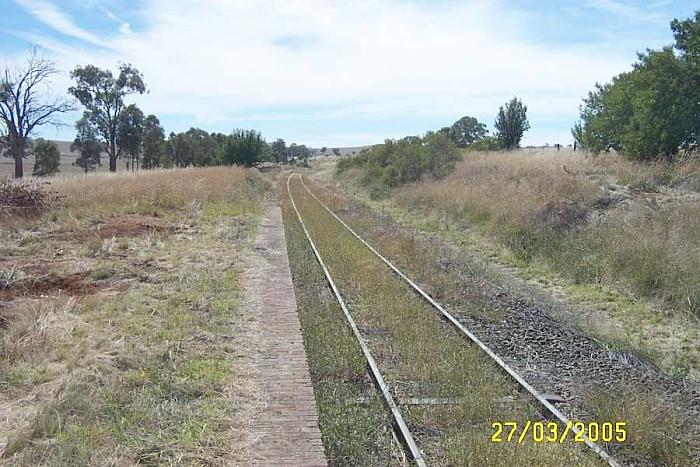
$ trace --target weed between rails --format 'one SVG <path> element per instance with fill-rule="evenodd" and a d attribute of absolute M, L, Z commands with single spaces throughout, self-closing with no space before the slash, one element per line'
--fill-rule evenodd
<path fill-rule="evenodd" d="M 521 421 L 540 417 L 538 413 L 495 366 L 444 322 L 399 280 L 390 274 L 387 268 L 307 194 L 297 179 L 292 181 L 292 193 L 309 230 L 351 310 L 386 378 L 399 401 L 414 397 L 429 398 L 452 398 L 457 403 L 447 406 L 401 406 L 408 424 L 431 465 L 505 465 L 527 465 L 596 464 L 597 460 L 579 446 L 571 444 L 539 445 L 517 445 L 509 443 L 491 443 L 491 423 L 495 421 Z M 314 368 L 317 334 L 336 332 L 349 333 L 338 306 L 326 300 L 328 312 L 338 317 L 314 333 L 305 328 L 305 336 Z M 315 275 L 317 283 L 322 280 L 322 273 L 314 265 L 304 276 L 295 266 L 297 288 Z M 308 261 L 314 261 L 303 238 L 292 233 L 302 244 L 290 239 L 290 250 L 295 257 L 304 250 Z M 317 390 L 326 384 L 322 374 L 315 374 Z M 332 350 L 338 342 L 327 343 L 332 353 L 345 354 L 346 350 Z M 290 222 L 288 216 L 288 229 L 297 228 L 297 221 Z M 344 342 L 343 347 L 358 347 L 350 340 Z M 327 408 L 320 406 L 322 420 Z"/>
<path fill-rule="evenodd" d="M 400 465 L 394 456 L 391 433 L 391 420 L 384 408 L 379 393 L 375 390 L 367 373 L 365 360 L 352 332 L 328 287 L 326 281 L 294 212 L 287 196 L 283 196 L 283 210 L 289 257 L 306 351 L 311 373 L 319 415 L 319 421 L 327 457 L 331 465 Z"/>
<path fill-rule="evenodd" d="M 464 316 L 484 322 L 499 323 L 526 305 L 520 292 L 512 290 L 479 259 L 460 254 L 440 241 L 432 240 L 400 226 L 390 217 L 382 214 L 364 204 L 348 200 L 336 194 L 323 190 L 305 180 L 315 194 L 355 230 L 457 316 Z M 630 438 L 626 443 L 613 446 L 614 452 L 641 465 L 652 464 L 692 465 L 694 456 L 689 447 L 690 437 L 686 429 L 692 422 L 680 409 L 665 402 L 664 387 L 642 387 L 642 392 L 636 392 L 633 377 L 631 385 L 624 393 L 601 390 L 591 394 L 590 400 L 586 400 L 586 392 L 580 395 L 584 407 L 578 407 L 590 416 L 589 421 L 624 420 L 630 427 Z M 340 243 L 333 246 L 339 253 L 333 256 L 349 255 Z M 403 316 L 406 321 L 422 326 L 426 325 L 411 316 Z M 326 233 L 323 238 L 340 238 L 341 232 Z M 617 386 L 627 387 L 620 375 L 616 380 Z M 301 196 L 307 194 L 303 187 L 297 189 Z M 384 304 L 398 313 L 399 308 Z M 386 296 L 386 291 L 380 291 L 379 296 Z M 370 278 L 377 285 L 378 278 Z M 389 303 L 399 299 L 389 298 Z M 376 312 L 381 308 L 377 302 Z M 379 263 L 387 271 L 387 267 Z"/>

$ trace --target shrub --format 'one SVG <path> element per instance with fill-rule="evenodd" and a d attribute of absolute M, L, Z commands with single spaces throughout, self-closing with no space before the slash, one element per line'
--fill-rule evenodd
<path fill-rule="evenodd" d="M 354 167 L 363 170 L 362 184 L 374 186 L 374 191 L 381 192 L 377 184 L 392 188 L 429 176 L 437 179 L 446 177 L 454 168 L 456 164 L 461 158 L 458 148 L 446 135 L 437 133 L 429 133 L 424 138 L 410 137 L 399 140 L 386 140 L 384 144 L 363 150 L 359 155 L 339 161 L 337 168 L 339 173 Z"/>
<path fill-rule="evenodd" d="M 469 145 L 468 148 L 469 150 L 478 151 L 495 151 L 500 149 L 500 145 L 499 141 L 496 137 L 490 136 L 486 136 L 481 139 Z"/>
<path fill-rule="evenodd" d="M 48 206 L 50 197 L 48 192 L 44 188 L 47 183 L 36 183 L 26 182 L 14 183 L 4 179 L 0 181 L 0 218 L 9 215 L 31 215 L 39 213 Z"/>
<path fill-rule="evenodd" d="M 59 172 L 60 158 L 60 153 L 58 147 L 54 142 L 40 139 L 34 143 L 33 151 L 35 156 L 35 164 L 33 170 L 33 176 L 49 176 Z"/>

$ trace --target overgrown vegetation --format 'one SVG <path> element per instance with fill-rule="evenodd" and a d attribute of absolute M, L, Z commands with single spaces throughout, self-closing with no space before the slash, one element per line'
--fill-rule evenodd
<path fill-rule="evenodd" d="M 0 219 L 7 216 L 14 215 L 36 215 L 46 208 L 49 204 L 50 198 L 50 194 L 46 189 L 46 183 L 26 182 L 20 182 L 16 183 L 5 179 L 0 179 Z"/>
<path fill-rule="evenodd" d="M 423 210 L 440 223 L 447 223 L 458 229 L 473 228 L 507 247 L 517 261 L 526 264 L 544 263 L 576 283 L 596 285 L 618 285 L 644 297 L 666 300 L 672 306 L 700 314 L 700 278 L 695 272 L 700 270 L 700 240 L 698 236 L 700 213 L 697 203 L 697 191 L 678 201 L 661 204 L 667 195 L 652 196 L 636 190 L 646 186 L 662 187 L 672 185 L 694 188 L 700 174 L 700 166 L 696 163 L 673 167 L 661 164 L 654 167 L 627 162 L 614 158 L 589 159 L 569 152 L 559 154 L 555 160 L 545 153 L 527 154 L 467 153 L 464 160 L 446 180 L 436 184 L 429 181 L 408 186 L 398 191 L 394 198 L 400 205 L 412 210 Z M 633 181 L 637 186 L 631 189 L 625 186 Z"/>
<path fill-rule="evenodd" d="M 282 194 L 288 249 L 306 352 L 309 363 L 326 455 L 331 465 L 391 465 L 393 456 L 390 419 L 378 393 L 367 375 L 366 363 L 355 338 L 326 283 L 325 278 L 310 247 L 286 195 L 286 191 Z"/>
<path fill-rule="evenodd" d="M 512 316 L 523 314 L 533 320 L 533 326 L 526 333 L 538 336 L 538 324 L 546 315 L 537 316 L 537 310 L 547 309 L 548 302 L 532 295 L 532 289 L 519 289 L 511 279 L 490 267 L 486 258 L 474 254 L 472 243 L 462 252 L 458 247 L 445 245 L 444 237 L 434 235 L 435 229 L 429 231 L 430 235 L 422 235 L 414 229 L 416 225 L 435 225 L 435 217 L 419 207 L 413 212 L 414 225 L 401 225 L 386 213 L 396 214 L 396 209 L 387 209 L 386 203 L 372 203 L 379 209 L 355 199 L 349 199 L 321 189 L 316 185 L 311 188 L 364 238 L 378 250 L 465 323 L 493 323 L 493 327 L 501 327 L 502 332 L 490 334 L 480 326 L 470 329 L 478 334 L 485 331 L 484 339 L 494 339 L 486 344 L 498 349 L 506 341 L 515 342 L 508 332 L 517 333 L 508 323 L 513 326 Z M 692 435 L 687 432 L 694 420 L 693 415 L 669 402 L 665 396 L 667 388 L 647 384 L 641 392 L 636 389 L 638 383 L 627 374 L 616 377 L 612 389 L 602 380 L 590 378 L 577 382 L 575 391 L 587 401 L 579 409 L 591 420 L 629 420 L 631 440 L 621 445 L 607 446 L 618 460 L 642 464 L 693 465 Z M 548 366 L 538 361 L 540 351 L 556 346 L 556 339 L 540 344 L 539 337 L 531 337 L 532 341 L 516 339 L 517 345 L 528 349 L 522 354 L 533 355 L 513 364 L 541 368 Z M 564 327 L 569 327 L 571 322 L 586 322 L 583 316 L 567 316 L 557 301 L 551 314 L 566 320 Z M 464 448 L 463 442 L 470 446 L 480 445 L 466 437 L 454 439 L 454 449 L 464 455 L 474 450 Z M 610 341 L 610 347 L 626 351 L 639 348 L 630 342 Z M 687 376 L 688 359 L 674 363 L 673 377 L 680 377 L 684 368 Z M 540 331 L 555 336 L 560 325 L 542 325 Z M 632 327 L 635 337 L 642 339 L 643 330 L 637 321 Z M 388 307 L 396 315 L 407 305 L 397 303 Z M 537 387 L 550 388 L 539 375 L 532 383 Z M 697 340 L 688 333 L 687 345 L 691 348 Z M 417 325 L 419 319 L 412 317 L 405 320 Z M 578 330 L 569 336 L 579 342 Z M 463 224 L 457 224 L 455 230 L 462 232 Z M 554 370 L 554 379 L 560 377 L 559 370 Z M 599 333 L 595 339 L 606 341 Z M 659 321 L 653 324 L 659 333 Z M 343 254 L 343 260 L 348 261 L 349 255 Z M 454 407 L 448 406 L 442 410 L 449 411 Z M 429 329 L 421 323 L 420 330 Z M 663 448 L 664 441 L 672 445 Z M 483 452 L 477 455 L 497 455 Z M 500 457 L 511 453 L 499 452 Z M 458 233 L 455 238 L 465 240 Z M 380 313 L 373 308 L 372 314 Z"/>
<path fill-rule="evenodd" d="M 572 133 L 579 144 L 595 152 L 615 150 L 635 159 L 647 160 L 662 156 L 671 160 L 682 150 L 692 150 L 697 148 L 700 129 L 700 10 L 692 18 L 671 22 L 675 43 L 660 50 L 648 50 L 640 55 L 632 70 L 614 77 L 611 83 L 596 86 L 587 96 L 581 109 L 581 122 L 573 127 Z"/>
<path fill-rule="evenodd" d="M 386 140 L 384 144 L 363 150 L 359 155 L 339 161 L 337 171 L 342 172 L 350 168 L 360 168 L 364 171 L 362 181 L 366 185 L 371 185 L 374 196 L 381 196 L 382 190 L 399 186 L 426 177 L 441 179 L 448 175 L 453 169 L 460 156 L 458 148 L 448 137 L 440 133 L 428 133 L 424 138 L 410 137 L 399 140 Z"/>
<path fill-rule="evenodd" d="M 402 405 L 402 411 L 430 465 L 496 465 L 507 459 L 508 465 L 520 465 L 528 462 L 538 465 L 558 465 L 562 464 L 594 465 L 594 459 L 573 444 L 543 446 L 489 443 L 491 421 L 500 419 L 517 420 L 536 416 L 535 410 L 507 378 L 475 347 L 468 344 L 453 328 L 447 327 L 435 312 L 413 293 L 358 241 L 353 237 L 312 198 L 308 195 L 297 179 L 292 181 L 293 195 L 308 228 L 349 307 L 357 324 L 371 349 L 395 397 L 400 401 L 416 398 L 455 399 L 456 403 L 445 405 Z M 326 336 L 312 336 L 309 328 L 307 348 L 313 349 L 316 342 L 323 341 L 329 355 L 342 355 L 344 346 Z M 300 285 L 313 277 L 322 279 L 321 271 L 314 267 L 294 280 Z M 342 312 L 336 304 L 328 312 L 335 312 L 335 327 L 348 328 L 342 321 Z M 340 197 L 331 200 L 334 208 L 348 207 Z M 311 260 L 308 246 L 294 243 L 292 249 L 303 248 Z M 374 436 L 368 436 L 366 449 L 372 449 Z M 329 381 L 319 380 L 316 385 L 323 388 Z M 322 335 L 331 332 L 332 328 L 327 327 Z M 369 463 L 386 465 L 377 461 Z M 315 307 L 303 313 L 311 313 Z"/>
<path fill-rule="evenodd" d="M 13 271 L 0 303 L 0 401 L 5 415 L 0 430 L 0 465 L 98 465 L 239 463 L 245 446 L 241 429 L 256 399 L 245 375 L 237 373 L 237 354 L 247 345 L 238 313 L 239 288 L 238 259 L 253 232 L 265 185 L 256 175 L 239 168 L 212 168 L 59 179 L 51 186 L 64 198 L 38 219 L 0 224 L 3 254 L 0 258 L 0 272 Z M 30 281 L 35 287 L 13 293 L 18 283 Z"/>

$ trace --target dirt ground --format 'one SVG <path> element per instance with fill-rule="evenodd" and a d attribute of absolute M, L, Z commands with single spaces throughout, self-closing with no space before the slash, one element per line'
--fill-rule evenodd
<path fill-rule="evenodd" d="M 37 465 L 236 464 L 243 450 L 241 429 L 257 399 L 247 376 L 235 365 L 248 344 L 239 276 L 259 215 L 265 185 L 255 174 L 236 167 L 147 173 L 59 180 L 52 187 L 63 194 L 59 201 L 38 217 L 0 221 L 0 420 L 0 465 Z M 87 199 L 82 194 L 88 189 L 94 195 Z"/>

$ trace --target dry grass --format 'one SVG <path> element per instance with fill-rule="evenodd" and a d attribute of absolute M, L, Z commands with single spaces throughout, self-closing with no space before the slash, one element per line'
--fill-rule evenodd
<path fill-rule="evenodd" d="M 60 200 L 40 218 L 0 223 L 1 250 L 0 273 L 13 281 L 0 301 L 0 408 L 5 422 L 0 428 L 0 465 L 50 465 L 219 464 L 236 462 L 241 448 L 239 430 L 246 415 L 246 400 L 253 401 L 245 375 L 236 374 L 236 355 L 244 342 L 240 335 L 238 257 L 248 245 L 264 195 L 265 182 L 255 173 L 235 167 L 55 178 L 50 187 L 61 195 Z M 81 282 L 78 287 L 65 290 L 65 278 Z M 17 280 L 34 286 L 17 289 Z"/>
<path fill-rule="evenodd" d="M 431 213 L 438 224 L 449 224 L 459 229 L 476 227 L 509 248 L 517 260 L 527 264 L 539 260 L 577 283 L 619 285 L 640 296 L 665 300 L 676 308 L 700 314 L 700 278 L 696 273 L 700 268 L 700 194 L 678 188 L 697 189 L 700 182 L 700 162 L 692 161 L 672 167 L 663 164 L 639 165 L 612 155 L 596 158 L 568 151 L 551 153 L 521 151 L 513 153 L 468 153 L 452 175 L 440 182 L 428 181 L 405 187 L 395 193 L 395 200 L 405 208 Z"/>
<path fill-rule="evenodd" d="M 356 322 L 372 351 L 395 396 L 400 400 L 411 397 L 456 398 L 460 403 L 446 406 L 402 407 L 404 415 L 430 465 L 500 465 L 505 458 L 508 465 L 597 465 L 593 457 L 573 444 L 525 447 L 507 443 L 498 444 L 488 443 L 493 420 L 506 420 L 538 417 L 536 410 L 505 376 L 476 347 L 468 345 L 462 336 L 444 322 L 400 280 L 390 274 L 384 264 L 345 230 L 304 190 L 297 178 L 292 183 L 292 191 L 305 222 L 352 313 Z M 337 444 L 332 452 L 341 452 L 356 448 L 371 452 L 379 444 L 373 436 L 360 446 L 351 446 L 353 438 L 345 435 L 334 440 Z M 310 342 L 324 344 L 326 354 L 343 354 L 348 343 L 337 340 L 330 342 L 315 336 Z M 320 405 L 321 421 L 334 406 L 324 400 Z M 290 244 L 290 251 L 301 247 L 308 252 L 308 246 L 297 244 L 298 240 Z M 353 427 L 353 420 L 344 419 L 345 431 Z M 322 380 L 314 382 L 321 387 L 329 382 Z M 340 318 L 333 325 L 345 327 Z M 316 267 L 308 275 L 321 273 Z M 335 306 L 336 317 L 343 313 Z M 321 427 L 327 437 L 327 429 L 322 423 Z M 295 224 L 294 219 L 287 219 L 288 224 Z"/>
<path fill-rule="evenodd" d="M 59 214 L 76 215 L 114 214 L 121 212 L 149 213 L 172 209 L 183 209 L 194 203 L 208 203 L 225 201 L 229 199 L 232 189 L 242 184 L 245 180 L 254 181 L 245 169 L 238 167 L 213 167 L 147 171 L 141 171 L 133 174 L 127 173 L 108 174 L 104 173 L 85 176 L 58 177 L 52 180 L 51 189 L 56 191 L 59 196 L 64 197 L 64 202 L 60 204 Z"/>
<path fill-rule="evenodd" d="M 658 162 L 638 163 L 616 156 L 601 155 L 597 157 L 574 158 L 576 166 L 580 166 L 585 173 L 606 177 L 620 184 L 635 188 L 643 189 L 651 191 L 658 191 L 659 189 L 670 188 L 695 192 L 700 192 L 700 159 L 691 157 L 679 160 L 672 165 L 665 162 Z"/>
<path fill-rule="evenodd" d="M 523 287 L 525 281 L 515 281 L 501 274 L 500 268 L 491 268 L 483 256 L 473 254 L 471 248 L 467 254 L 458 253 L 459 249 L 445 244 L 444 237 L 416 234 L 415 229 L 397 224 L 394 220 L 363 203 L 357 203 L 332 192 L 311 188 L 335 211 L 370 243 L 450 310 L 463 317 L 479 317 L 476 321 L 501 322 L 509 315 L 522 312 L 522 306 L 547 309 L 554 305 L 553 316 L 578 325 L 583 307 L 576 307 L 576 311 L 570 315 L 568 310 L 559 310 L 557 301 L 549 301 L 538 295 L 535 286 Z M 622 461 L 633 460 L 641 465 L 663 462 L 667 465 L 692 465 L 698 453 L 688 446 L 695 438 L 687 432 L 692 425 L 693 416 L 669 403 L 665 396 L 667 389 L 646 386 L 643 392 L 636 394 L 624 383 L 627 393 L 613 396 L 600 390 L 606 385 L 594 376 L 577 384 L 576 392 L 581 395 L 602 392 L 591 407 L 582 401 L 576 413 L 587 420 L 609 420 L 610 414 L 620 414 L 616 420 L 630 420 L 629 426 L 634 427 L 635 435 L 632 442 L 607 447 Z M 489 453 L 488 443 L 479 443 L 466 437 L 457 437 L 454 448 L 469 456 L 473 446 L 478 445 L 484 456 L 499 455 L 505 464 L 515 464 L 515 458 L 506 458 L 506 453 Z M 408 308 L 397 299 L 391 298 L 387 308 L 397 314 Z M 643 339 L 646 329 L 637 322 L 632 328 L 635 338 Z M 534 385 L 544 392 L 549 392 L 551 387 L 540 381 L 535 376 Z M 684 368 L 687 374 L 687 362 L 677 360 L 675 366 L 678 377 Z M 673 444 L 664 449 L 658 449 L 664 439 L 673 439 Z M 404 320 L 426 330 L 414 316 Z M 650 325 L 657 335 L 666 330 L 657 324 Z M 629 349 L 629 345 L 615 341 L 614 349 Z M 548 346 L 538 349 L 525 344 L 533 356 Z M 691 338 L 683 344 L 693 348 L 698 341 Z M 605 328 L 611 321 L 597 320 L 595 324 Z M 494 340 L 491 345 L 501 346 L 500 338 L 491 336 Z M 342 259 L 348 263 L 350 255 L 344 253 Z M 483 403 L 472 404 L 471 407 L 483 407 Z M 539 364 L 532 361 L 532 368 L 538 368 Z M 336 238 L 336 234 L 327 234 L 328 238 Z M 470 374 L 485 374 L 477 370 Z"/>
<path fill-rule="evenodd" d="M 597 157 L 569 151 L 522 151 L 514 152 L 466 153 L 463 161 L 447 179 L 439 181 L 426 180 L 388 192 L 383 200 L 371 200 L 369 192 L 358 187 L 357 179 L 362 175 L 353 169 L 336 178 L 334 184 L 410 228 L 454 242 L 486 264 L 494 264 L 499 275 L 517 274 L 546 292 L 583 306 L 586 314 L 575 319 L 586 331 L 609 342 L 613 347 L 628 346 L 663 367 L 675 378 L 700 378 L 700 327 L 698 321 L 700 300 L 700 218 L 700 161 L 689 159 L 674 165 L 660 163 L 638 164 L 611 154 Z M 321 163 L 319 178 L 329 179 L 331 164 Z"/>

